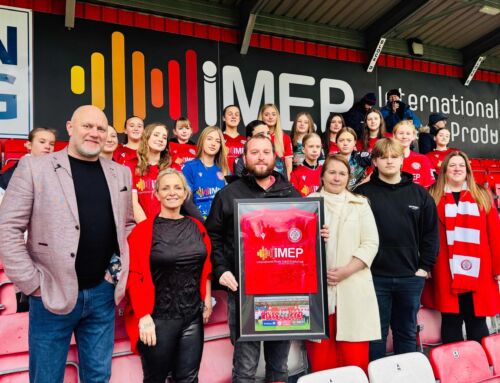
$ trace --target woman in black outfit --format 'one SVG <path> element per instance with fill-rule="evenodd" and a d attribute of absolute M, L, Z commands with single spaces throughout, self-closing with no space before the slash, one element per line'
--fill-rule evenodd
<path fill-rule="evenodd" d="M 165 169 L 159 173 L 156 183 L 156 196 L 162 205 L 160 214 L 139 223 L 129 237 L 130 255 L 130 268 L 127 286 L 128 303 L 125 316 L 128 334 L 131 340 L 132 351 L 140 353 L 144 372 L 144 382 L 159 382 L 164 383 L 170 370 L 176 383 L 198 382 L 198 374 L 203 348 L 203 323 L 207 321 L 211 313 L 211 283 L 208 277 L 211 271 L 210 258 L 210 241 L 202 224 L 197 219 L 180 215 L 181 205 L 190 193 L 184 176 L 174 169 Z"/>

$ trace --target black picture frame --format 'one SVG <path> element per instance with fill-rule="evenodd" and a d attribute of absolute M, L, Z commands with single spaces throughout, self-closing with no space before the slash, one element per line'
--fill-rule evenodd
<path fill-rule="evenodd" d="M 235 199 L 234 204 L 235 218 L 234 223 L 235 263 L 239 286 L 236 296 L 236 315 L 237 341 L 248 341 L 322 339 L 329 337 L 326 274 L 326 262 L 325 243 L 320 231 L 324 223 L 323 197 L 313 198 L 285 198 Z"/>

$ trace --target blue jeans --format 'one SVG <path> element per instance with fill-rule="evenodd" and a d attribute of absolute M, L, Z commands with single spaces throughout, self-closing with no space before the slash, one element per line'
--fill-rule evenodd
<path fill-rule="evenodd" d="M 74 331 L 77 344 L 81 383 L 103 383 L 109 381 L 111 374 L 111 362 L 114 340 L 114 315 L 115 311 L 114 296 L 114 286 L 105 280 L 96 287 L 79 291 L 77 302 L 74 309 L 68 314 L 60 315 L 52 313 L 44 307 L 41 298 L 31 296 L 29 304 L 29 349 L 30 359 L 29 363 L 31 383 L 56 383 L 63 382 L 65 366 L 72 334 Z"/>
<path fill-rule="evenodd" d="M 230 332 L 231 340 L 234 346 L 232 380 L 233 383 L 254 383 L 260 355 L 261 345 L 261 341 L 235 341 L 236 337 L 236 307 L 234 294 L 229 293 L 228 300 L 228 321 Z M 290 341 L 264 341 L 264 357 L 266 364 L 266 373 L 265 382 L 288 382 L 288 357 L 290 346 Z"/>
<path fill-rule="evenodd" d="M 425 278 L 415 276 L 409 277 L 389 277 L 373 276 L 374 285 L 377 297 L 380 315 L 382 339 L 370 342 L 370 361 L 385 357 L 386 353 L 386 341 L 390 324 L 393 335 L 394 354 L 400 354 L 416 351 L 417 318 L 417 314 L 420 307 L 420 300 L 425 281 Z"/>

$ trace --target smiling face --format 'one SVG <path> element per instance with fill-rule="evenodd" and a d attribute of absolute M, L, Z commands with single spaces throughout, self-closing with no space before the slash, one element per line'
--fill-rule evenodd
<path fill-rule="evenodd" d="M 270 138 L 255 137 L 247 142 L 247 150 L 244 156 L 245 166 L 249 173 L 254 175 L 258 179 L 264 179 L 271 175 L 275 165 L 275 155 Z"/>
<path fill-rule="evenodd" d="M 240 121 L 240 112 L 239 108 L 235 106 L 232 106 L 227 108 L 224 114 L 223 118 L 225 123 L 227 127 L 235 128 L 239 125 Z"/>
<path fill-rule="evenodd" d="M 173 131 L 179 142 L 179 143 L 184 144 L 188 142 L 192 135 L 193 134 L 191 126 L 188 121 L 177 121 L 175 127 Z"/>
<path fill-rule="evenodd" d="M 211 157 L 215 157 L 218 152 L 220 151 L 222 143 L 221 140 L 220 136 L 218 132 L 219 131 L 213 131 L 209 133 L 208 133 L 204 141 L 203 146 L 203 153 Z"/>
<path fill-rule="evenodd" d="M 148 146 L 150 152 L 158 153 L 163 151 L 166 149 L 168 138 L 168 132 L 165 126 L 161 125 L 157 125 L 153 130 L 148 140 Z"/>
<path fill-rule="evenodd" d="M 262 119 L 270 129 L 273 129 L 276 125 L 278 117 L 278 113 L 274 107 L 268 107 L 263 110 L 262 115 Z"/>
<path fill-rule="evenodd" d="M 184 201 L 187 197 L 188 191 L 180 176 L 175 173 L 162 175 L 157 181 L 155 194 L 161 205 L 162 210 L 175 211 L 179 211 Z"/>
<path fill-rule="evenodd" d="M 118 138 L 116 130 L 112 126 L 108 126 L 107 136 L 104 147 L 103 148 L 103 153 L 113 153 L 116 149 L 118 145 Z"/>
<path fill-rule="evenodd" d="M 405 149 L 410 147 L 410 146 L 412 142 L 416 137 L 416 133 L 415 129 L 412 125 L 406 124 L 402 124 L 397 127 L 397 129 L 394 133 L 394 138 L 395 138 L 402 144 Z"/>
<path fill-rule="evenodd" d="M 125 133 L 127 135 L 128 141 L 138 143 L 140 140 L 144 131 L 144 123 L 142 119 L 138 117 L 131 117 L 126 121 L 124 134 Z"/>
<path fill-rule="evenodd" d="M 96 107 L 91 105 L 87 105 L 78 108 L 73 114 L 71 121 L 66 122 L 67 130 L 70 139 L 68 145 L 68 150 L 71 156 L 80 159 L 90 161 L 97 160 L 106 140 L 108 122 L 106 117 L 102 111 Z"/>
<path fill-rule="evenodd" d="M 451 157 L 448 163 L 446 170 L 445 169 L 446 182 L 452 186 L 461 186 L 466 179 L 467 175 L 467 167 L 464 158 L 459 155 L 454 155 L 456 156 Z"/>
<path fill-rule="evenodd" d="M 439 130 L 435 137 L 435 141 L 438 147 L 445 147 L 449 144 L 450 140 L 450 131 L 449 131 L 446 129 L 442 129 L 440 130 Z"/>
<path fill-rule="evenodd" d="M 45 130 L 39 130 L 35 135 L 32 141 L 26 143 L 26 147 L 32 156 L 37 156 L 41 155 L 48 154 L 54 151 L 54 148 L 56 139 L 55 135 L 51 131 Z"/>
<path fill-rule="evenodd" d="M 355 137 L 349 132 L 343 132 L 337 138 L 337 145 L 339 149 L 341 154 L 346 155 L 350 155 L 354 150 L 356 143 Z"/>
<path fill-rule="evenodd" d="M 300 134 L 304 134 L 308 133 L 310 128 L 309 124 L 309 120 L 307 116 L 303 114 L 297 118 L 296 127 L 298 133 Z"/>
<path fill-rule="evenodd" d="M 349 179 L 349 169 L 345 165 L 345 164 L 337 160 L 327 160 L 326 167 L 323 174 L 322 178 L 322 182 L 324 190 L 330 193 L 338 194 L 346 190 Z"/>

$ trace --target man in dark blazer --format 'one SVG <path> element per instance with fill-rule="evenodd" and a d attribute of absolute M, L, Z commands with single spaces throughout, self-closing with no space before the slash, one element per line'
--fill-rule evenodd
<path fill-rule="evenodd" d="M 66 125 L 70 139 L 67 149 L 38 158 L 28 157 L 22 158 L 11 180 L 0 208 L 0 257 L 10 280 L 24 293 L 30 297 L 29 345 L 30 357 L 30 382 L 62 382 L 71 335 L 75 334 L 79 355 L 80 379 L 86 382 L 107 382 L 111 374 L 111 360 L 114 338 L 114 307 L 124 296 L 129 264 L 127 237 L 134 225 L 131 201 L 131 175 L 128 169 L 111 161 L 99 157 L 107 135 L 107 118 L 101 110 L 91 105 L 78 107 Z M 28 233 L 27 243 L 24 239 L 26 229 Z"/>

